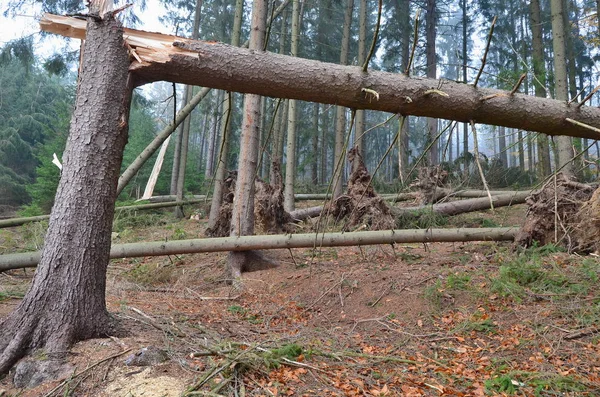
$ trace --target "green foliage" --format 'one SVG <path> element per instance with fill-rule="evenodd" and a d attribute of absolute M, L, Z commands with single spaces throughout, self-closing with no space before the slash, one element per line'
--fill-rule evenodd
<path fill-rule="evenodd" d="M 526 387 L 534 388 L 534 396 L 539 397 L 553 395 L 563 395 L 563 393 L 573 393 L 585 391 L 589 387 L 572 376 L 566 376 L 550 373 L 543 373 L 519 371 L 513 371 L 499 375 L 491 379 L 485 380 L 485 387 L 488 392 L 495 393 L 517 394 L 521 388 Z"/>
<path fill-rule="evenodd" d="M 583 293 L 589 288 L 589 281 L 572 271 L 559 265 L 551 254 L 557 251 L 555 246 L 550 245 L 543 247 L 534 247 L 526 250 L 516 257 L 504 262 L 500 267 L 498 276 L 492 279 L 492 290 L 504 296 L 510 296 L 519 301 L 529 294 L 548 294 L 560 296 L 565 295 Z"/>
<path fill-rule="evenodd" d="M 131 211 L 118 211 L 113 222 L 113 226 L 112 230 L 115 232 L 122 232 L 128 229 L 142 228 L 160 225 L 165 225 L 168 221 L 159 213 L 154 213 L 150 211 L 139 212 Z"/>

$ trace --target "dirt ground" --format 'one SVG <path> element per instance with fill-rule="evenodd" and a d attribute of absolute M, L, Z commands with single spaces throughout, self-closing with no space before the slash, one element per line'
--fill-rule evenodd
<path fill-rule="evenodd" d="M 600 396 L 600 264 L 597 258 L 573 256 L 552 248 L 535 248 L 519 254 L 509 243 L 441 243 L 269 251 L 281 263 L 277 269 L 244 274 L 244 289 L 234 290 L 223 275 L 226 253 L 114 260 L 108 270 L 107 306 L 112 315 L 130 332 L 127 337 L 90 340 L 76 344 L 68 356 L 76 368 L 71 377 L 26 390 L 15 389 L 8 376 L 0 381 L 0 395 L 17 396 L 69 395 L 78 396 L 179 396 L 183 394 L 211 396 L 453 396 Z M 156 217 L 149 225 L 121 226 L 114 236 L 116 242 L 193 238 L 200 237 L 207 219 L 176 221 Z M 0 273 L 0 319 L 18 304 L 34 272 L 30 269 Z M 497 209 L 492 215 L 483 212 L 456 217 L 443 227 L 505 226 L 521 224 L 525 209 Z M 0 253 L 30 246 L 33 226 L 0 230 Z M 148 367 L 126 366 L 126 357 L 150 345 L 167 351 L 169 361 Z"/>

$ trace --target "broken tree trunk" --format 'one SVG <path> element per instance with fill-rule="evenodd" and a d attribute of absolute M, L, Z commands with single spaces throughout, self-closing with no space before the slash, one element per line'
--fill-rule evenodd
<path fill-rule="evenodd" d="M 410 77 L 400 74 L 376 71 L 363 72 L 360 67 L 346 66 L 239 48 L 219 43 L 188 40 L 172 36 L 126 29 L 126 38 L 134 58 L 129 69 L 137 76 L 139 84 L 162 80 L 267 96 L 334 104 L 354 108 L 370 109 L 402 114 L 432 117 L 467 122 L 473 120 L 482 123 L 540 132 L 550 135 L 567 135 L 595 139 L 599 137 L 597 133 L 583 126 L 571 124 L 569 118 L 600 129 L 600 109 L 596 107 L 569 105 L 563 101 L 541 98 L 498 90 L 481 88 L 446 80 Z M 43 30 L 71 37 L 84 38 L 85 22 L 77 19 L 46 14 L 39 23 Z"/>
<path fill-rule="evenodd" d="M 107 312 L 105 290 L 111 243 L 111 231 L 118 178 L 124 149 L 127 138 L 129 109 L 134 78 L 128 73 L 129 57 L 123 42 L 123 29 L 112 12 L 98 14 L 108 2 L 90 0 L 90 15 L 83 23 L 87 23 L 88 31 L 83 47 L 76 99 L 65 151 L 63 168 L 39 265 L 29 289 L 17 308 L 0 323 L 0 374 L 6 373 L 17 360 L 37 349 L 42 349 L 46 357 L 63 358 L 72 344 L 80 340 L 110 335 L 115 332 L 113 320 Z"/>
<path fill-rule="evenodd" d="M 198 253 L 205 252 L 240 251 L 266 249 L 277 249 L 327 247 L 405 243 L 484 241 L 512 241 L 519 228 L 509 227 L 502 228 L 471 228 L 449 229 L 423 229 L 351 232 L 347 233 L 314 233 L 285 235 L 229 237 L 172 241 L 168 242 L 161 241 L 113 245 L 111 252 L 111 258 L 140 257 Z M 0 256 L 0 271 L 28 267 L 34 267 L 39 260 L 39 252 L 30 252 Z"/>

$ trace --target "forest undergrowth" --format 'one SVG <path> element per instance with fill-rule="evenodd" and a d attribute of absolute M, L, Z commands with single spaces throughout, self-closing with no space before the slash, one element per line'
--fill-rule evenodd
<path fill-rule="evenodd" d="M 224 276 L 225 253 L 114 260 L 109 267 L 107 301 L 110 313 L 129 331 L 128 336 L 86 341 L 75 345 L 69 357 L 74 370 L 63 379 L 28 389 L 16 389 L 7 376 L 0 384 L 5 396 L 177 396 L 182 395 L 237 396 L 591 396 L 600 395 L 600 262 L 597 257 L 569 255 L 553 245 L 517 250 L 507 243 L 443 243 L 270 251 L 281 265 L 276 269 L 245 274 L 243 290 L 233 290 Z M 202 234 L 206 220 L 175 221 L 168 215 L 158 214 L 121 217 L 115 224 L 112 238 L 119 242 L 196 238 Z M 518 207 L 443 219 L 444 227 L 518 224 L 525 210 Z M 16 270 L 0 274 L 0 318 L 10 312 L 22 297 L 34 271 Z M 43 233 L 43 224 L 0 230 L 0 253 L 35 247 Z M 124 362 L 147 346 L 166 352 L 167 360 L 147 367 L 127 366 Z"/>

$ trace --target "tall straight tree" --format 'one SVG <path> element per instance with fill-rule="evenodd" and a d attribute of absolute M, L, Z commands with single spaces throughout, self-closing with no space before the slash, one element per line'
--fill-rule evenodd
<path fill-rule="evenodd" d="M 343 170 L 344 162 L 344 138 L 346 127 L 346 108 L 341 106 L 336 106 L 335 140 L 334 145 L 333 182 L 333 197 L 336 198 L 342 195 Z M 348 65 L 348 58 L 350 35 L 351 26 L 354 4 L 354 0 L 347 0 L 345 12 L 340 55 L 340 64 L 344 65 Z"/>
<path fill-rule="evenodd" d="M 219 217 L 224 187 L 225 176 L 227 171 L 227 162 L 229 151 L 229 146 L 231 131 L 231 115 L 232 105 L 231 103 L 232 95 L 227 94 L 223 104 L 223 111 L 224 119 L 221 124 L 220 137 L 220 143 L 219 150 L 217 154 L 217 169 L 213 183 L 214 187 L 209 217 L 208 228 L 213 229 L 215 226 Z M 243 17 L 243 10 L 244 0 L 236 0 L 236 5 L 231 43 L 234 47 L 240 45 L 241 30 Z"/>
<path fill-rule="evenodd" d="M 176 176 L 176 186 L 175 193 L 178 201 L 182 201 L 184 192 L 185 176 L 186 167 L 189 142 L 189 138 L 192 114 L 189 114 L 184 121 L 178 137 L 180 150 L 177 157 L 175 157 L 174 162 L 173 172 Z M 199 36 L 200 18 L 202 8 L 203 0 L 196 0 L 193 28 L 192 31 L 192 39 L 196 40 Z M 193 95 L 193 86 L 187 85 L 186 84 L 184 92 L 185 104 L 189 104 L 192 99 Z M 181 219 L 184 215 L 182 206 L 177 206 L 175 209 L 175 216 Z M 177 166 L 177 172 L 175 172 L 175 166 Z"/>
<path fill-rule="evenodd" d="M 243 124 L 240 140 L 240 151 L 238 165 L 238 175 L 237 179 L 231 219 L 231 236 L 253 235 L 254 231 L 254 206 L 255 180 L 257 169 L 260 133 L 259 127 L 261 116 L 261 96 L 247 93 L 244 97 Z M 253 6 L 249 49 L 259 52 L 264 51 L 268 3 L 267 0 L 253 0 Z M 228 261 L 228 268 L 232 279 L 239 279 L 242 272 L 250 259 L 251 252 L 245 251 L 229 252 Z"/>
<path fill-rule="evenodd" d="M 398 15 L 401 19 L 401 35 L 402 39 L 401 50 L 401 68 L 403 71 L 407 71 L 410 54 L 410 37 L 411 33 L 410 18 L 410 0 L 400 0 L 396 2 L 398 10 Z M 410 124 L 408 116 L 404 116 L 400 123 L 400 127 L 401 129 L 398 141 L 398 154 L 399 176 L 402 183 L 407 183 L 406 178 L 408 177 L 409 167 L 409 137 L 410 133 L 409 128 Z"/>
<path fill-rule="evenodd" d="M 426 59 L 427 77 L 435 79 L 437 74 L 436 71 L 437 66 L 436 51 L 436 25 L 437 23 L 436 0 L 427 0 L 426 27 Z M 431 144 L 429 152 L 429 164 L 434 165 L 438 164 L 439 155 L 437 139 L 438 123 L 437 119 L 429 118 L 427 119 L 428 143 Z"/>
<path fill-rule="evenodd" d="M 359 11 L 359 27 L 358 50 L 357 58 L 359 66 L 363 65 L 366 59 L 366 47 L 367 15 L 367 0 L 360 0 Z M 357 109 L 355 117 L 355 129 L 354 144 L 363 158 L 366 158 L 364 147 L 363 136 L 365 129 L 365 111 L 361 109 Z M 353 165 L 358 165 L 358 162 L 354 162 Z"/>
<path fill-rule="evenodd" d="M 286 149 L 286 169 L 284 195 L 284 209 L 289 212 L 294 210 L 294 190 L 296 167 L 296 144 L 297 118 L 298 112 L 296 100 L 290 99 L 288 105 L 287 144 Z M 300 0 L 293 0 L 292 22 L 291 43 L 291 56 L 298 56 L 300 23 Z"/>
<path fill-rule="evenodd" d="M 555 89 L 555 99 L 564 101 L 568 101 L 567 65 L 566 60 L 566 44 L 565 37 L 563 0 L 550 0 L 553 41 L 554 63 Z M 563 173 L 570 177 L 575 177 L 575 172 L 573 162 L 573 152 L 571 138 L 564 136 L 560 136 L 556 138 L 558 151 L 558 167 L 561 168 Z"/>
<path fill-rule="evenodd" d="M 36 349 L 42 349 L 47 357 L 64 356 L 69 346 L 80 340 L 114 334 L 114 326 L 106 308 L 105 289 L 111 242 L 111 232 L 120 166 L 127 137 L 129 109 L 133 82 L 128 72 L 129 56 L 123 41 L 123 29 L 110 9 L 105 9 L 104 1 L 91 1 L 83 52 L 75 106 L 71 122 L 69 135 L 63 158 L 63 168 L 39 264 L 31 285 L 24 298 L 17 307 L 0 325 L 0 374 L 5 374 L 17 360 Z"/>
<path fill-rule="evenodd" d="M 546 71 L 544 55 L 543 35 L 541 13 L 540 4 L 540 0 L 531 0 L 530 5 L 530 10 L 532 41 L 532 50 L 534 78 L 535 95 L 539 97 L 546 97 Z M 538 172 L 540 176 L 544 177 L 550 175 L 551 171 L 550 149 L 548 136 L 544 134 L 538 134 L 537 144 L 539 159 L 539 167 Z"/>

